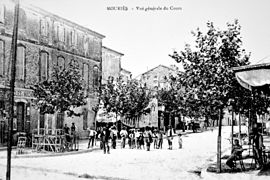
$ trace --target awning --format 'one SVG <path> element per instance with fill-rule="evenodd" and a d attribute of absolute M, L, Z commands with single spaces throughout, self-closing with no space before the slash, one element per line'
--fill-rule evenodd
<path fill-rule="evenodd" d="M 250 90 L 253 88 L 251 87 L 258 87 L 270 84 L 270 63 L 265 63 L 261 64 L 252 65 L 237 67 L 233 68 L 233 70 L 235 73 L 236 78 L 240 85 Z"/>
<path fill-rule="evenodd" d="M 104 123 L 114 122 L 112 123 L 116 122 L 116 114 L 111 112 L 109 113 L 108 113 L 102 109 L 99 109 L 97 113 L 96 121 L 99 122 L 106 122 Z"/>

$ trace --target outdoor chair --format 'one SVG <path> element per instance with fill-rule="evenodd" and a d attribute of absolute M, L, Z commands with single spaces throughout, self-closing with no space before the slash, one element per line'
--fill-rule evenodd
<path fill-rule="evenodd" d="M 17 147 L 17 154 L 22 154 L 24 151 L 27 138 L 25 137 L 20 137 L 18 138 Z"/>
<path fill-rule="evenodd" d="M 242 171 L 245 171 L 245 167 L 243 161 L 242 152 L 240 155 L 235 157 L 233 161 L 234 165 L 234 168 L 238 167 L 237 166 L 237 162 L 239 162 L 240 168 Z"/>

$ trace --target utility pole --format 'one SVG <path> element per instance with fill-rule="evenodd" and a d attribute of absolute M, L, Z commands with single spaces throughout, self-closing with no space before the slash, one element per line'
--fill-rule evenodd
<path fill-rule="evenodd" d="M 232 104 L 232 116 L 231 129 L 231 149 L 233 149 L 233 142 L 234 128 L 234 122 L 233 124 L 234 120 L 234 107 Z"/>
<path fill-rule="evenodd" d="M 221 120 L 222 122 L 221 117 L 221 107 L 219 110 L 219 127 L 218 132 L 217 147 L 217 172 L 220 173 L 221 171 L 221 130 L 222 124 Z"/>
<path fill-rule="evenodd" d="M 14 112 L 14 94 L 15 84 L 16 68 L 17 48 L 18 25 L 19 9 L 19 0 L 15 0 L 14 20 L 13 34 L 12 38 L 11 51 L 11 74 L 10 82 L 9 107 L 9 114 L 8 133 L 8 139 L 7 158 L 7 163 L 6 180 L 10 180 L 11 178 L 11 161 L 12 141 L 13 122 Z"/>

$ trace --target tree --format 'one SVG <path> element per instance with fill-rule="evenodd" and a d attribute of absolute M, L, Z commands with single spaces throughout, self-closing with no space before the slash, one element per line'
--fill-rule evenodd
<path fill-rule="evenodd" d="M 77 64 L 73 63 L 69 63 L 66 68 L 62 68 L 58 66 L 55 66 L 52 73 L 50 78 L 35 85 L 31 88 L 34 90 L 34 95 L 37 99 L 37 105 L 40 109 L 40 113 L 43 114 L 47 113 L 49 114 L 53 114 L 56 112 L 67 112 L 67 116 L 78 116 L 81 114 L 75 112 L 74 109 L 75 108 L 86 104 L 86 98 L 83 86 L 83 82 L 82 82 L 79 68 Z"/>
<path fill-rule="evenodd" d="M 185 88 L 184 99 L 186 99 L 185 106 L 192 111 L 190 112 L 197 112 L 193 116 L 197 115 L 203 117 L 210 118 L 211 116 L 215 118 L 218 111 L 218 109 L 223 109 L 229 104 L 229 100 L 237 97 L 241 100 L 241 93 L 236 94 L 241 88 L 234 75 L 231 67 L 235 67 L 249 64 L 249 55 L 246 54 L 245 50 L 241 48 L 242 44 L 242 40 L 240 36 L 240 31 L 241 27 L 236 19 L 233 23 L 227 23 L 227 30 L 218 30 L 211 21 L 207 23 L 207 31 L 205 34 L 198 29 L 192 33 L 195 38 L 195 46 L 194 51 L 189 44 L 186 44 L 185 49 L 179 53 L 175 51 L 171 56 L 177 63 L 183 63 L 184 73 L 179 74 L 178 79 L 179 83 Z"/>
<path fill-rule="evenodd" d="M 232 70 L 232 67 L 242 66 L 249 64 L 249 55 L 246 55 L 245 50 L 241 48 L 242 42 L 240 35 L 240 31 L 241 27 L 236 19 L 233 23 L 227 23 L 227 30 L 219 30 L 214 27 L 213 23 L 209 22 L 207 24 L 208 31 L 204 35 L 198 28 L 193 34 L 196 39 L 195 42 L 195 50 L 192 50 L 191 45 L 186 45 L 185 49 L 179 53 L 175 52 L 170 56 L 177 62 L 182 62 L 185 72 L 179 75 L 179 80 L 186 90 L 185 96 L 192 102 L 194 101 L 195 108 L 199 108 L 200 116 L 210 117 L 213 113 L 218 114 L 219 120 L 221 121 L 221 117 L 224 107 L 228 106 L 230 101 L 236 97 L 241 98 L 242 94 L 235 94 L 240 87 L 236 79 Z M 218 141 L 217 164 L 217 169 L 219 173 L 221 170 L 221 123 L 219 121 Z M 189 105 L 188 103 L 189 108 L 193 108 Z"/>
<path fill-rule="evenodd" d="M 148 113 L 147 107 L 150 101 L 150 94 L 146 88 L 145 86 L 140 85 L 138 81 L 134 80 L 130 80 L 126 82 L 122 81 L 120 77 L 116 82 L 108 81 L 108 83 L 102 87 L 101 93 L 100 96 L 101 101 L 104 103 L 104 107 L 106 108 L 107 112 L 115 112 L 117 117 L 121 116 L 126 118 L 130 118 L 132 119 L 137 118 L 144 114 Z"/>

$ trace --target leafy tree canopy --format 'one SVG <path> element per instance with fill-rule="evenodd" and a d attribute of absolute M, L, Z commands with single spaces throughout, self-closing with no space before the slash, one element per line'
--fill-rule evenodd
<path fill-rule="evenodd" d="M 236 98 L 241 99 L 242 93 L 237 94 L 234 92 L 239 92 L 243 90 L 237 81 L 232 70 L 232 67 L 247 65 L 249 64 L 249 56 L 242 47 L 242 39 L 240 36 L 240 31 L 241 27 L 236 19 L 233 23 L 227 23 L 227 28 L 224 30 L 217 29 L 212 22 L 207 22 L 207 30 L 204 34 L 199 28 L 191 34 L 195 37 L 195 47 L 193 48 L 188 44 L 186 44 L 185 49 L 179 52 L 174 52 L 170 56 L 177 62 L 182 64 L 184 69 L 184 73 L 179 73 L 178 80 L 185 92 L 182 94 L 185 106 L 186 106 L 185 111 L 191 116 L 210 116 L 219 117 L 215 115 L 218 111 L 218 109 L 222 109 L 230 104 L 230 100 Z"/>
<path fill-rule="evenodd" d="M 116 82 L 108 81 L 108 83 L 102 87 L 101 93 L 100 97 L 108 113 L 109 112 L 114 112 L 118 115 L 123 116 L 127 118 L 134 118 L 139 117 L 143 114 L 147 113 L 148 111 L 146 108 L 148 105 L 150 101 L 150 94 L 146 87 L 141 85 L 138 81 L 134 80 L 130 80 L 126 82 L 125 82 L 119 78 Z"/>
<path fill-rule="evenodd" d="M 83 90 L 83 82 L 81 78 L 80 71 L 78 65 L 74 63 L 69 63 L 67 67 L 63 68 L 59 67 L 60 66 L 55 66 L 51 75 L 50 79 L 41 82 L 32 87 L 34 91 L 34 95 L 37 99 L 37 104 L 42 114 L 49 113 L 47 114 L 52 114 L 58 111 L 63 112 L 67 111 L 67 116 L 73 116 L 73 115 L 77 116 L 81 115 L 79 113 L 75 113 L 74 108 L 81 106 L 86 104 L 86 98 L 85 94 Z"/>

